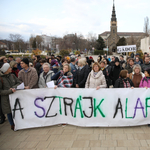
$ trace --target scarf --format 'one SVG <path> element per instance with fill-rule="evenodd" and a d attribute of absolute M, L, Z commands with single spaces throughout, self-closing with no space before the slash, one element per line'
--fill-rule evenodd
<path fill-rule="evenodd" d="M 94 78 L 96 76 L 98 72 L 93 72 Z"/>
<path fill-rule="evenodd" d="M 131 86 L 128 80 L 126 79 L 122 79 L 124 86 L 124 88 L 130 88 Z"/>

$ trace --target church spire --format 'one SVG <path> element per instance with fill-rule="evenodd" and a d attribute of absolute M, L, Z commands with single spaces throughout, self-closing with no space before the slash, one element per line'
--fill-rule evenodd
<path fill-rule="evenodd" d="M 116 22 L 117 21 L 116 17 L 115 8 L 114 0 L 113 0 L 113 4 L 112 17 L 111 19 L 112 23 L 114 20 Z"/>

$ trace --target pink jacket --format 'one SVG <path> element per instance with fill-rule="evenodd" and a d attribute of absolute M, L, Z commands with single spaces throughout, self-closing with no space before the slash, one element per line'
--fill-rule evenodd
<path fill-rule="evenodd" d="M 139 87 L 144 87 L 142 88 L 146 87 L 150 88 L 150 78 L 148 81 L 146 77 L 145 77 L 143 78 L 142 79 L 140 83 Z"/>

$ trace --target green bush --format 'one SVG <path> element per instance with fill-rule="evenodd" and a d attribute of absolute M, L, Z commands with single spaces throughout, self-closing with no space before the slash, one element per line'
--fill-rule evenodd
<path fill-rule="evenodd" d="M 59 53 L 62 57 L 62 58 L 69 55 L 69 51 L 67 50 L 60 50 L 60 53 Z"/>
<path fill-rule="evenodd" d="M 94 55 L 104 55 L 104 51 L 102 50 L 95 50 L 94 53 Z"/>
<path fill-rule="evenodd" d="M 80 51 L 75 51 L 75 55 L 80 54 Z"/>

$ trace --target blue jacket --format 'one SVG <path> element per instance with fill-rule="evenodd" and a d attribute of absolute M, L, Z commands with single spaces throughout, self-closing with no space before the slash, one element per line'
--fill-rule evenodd
<path fill-rule="evenodd" d="M 71 72 L 73 74 L 73 78 L 75 78 L 77 70 L 76 66 L 71 63 L 70 62 Z"/>
<path fill-rule="evenodd" d="M 23 69 L 20 64 L 21 63 L 17 64 L 17 68 L 20 70 L 22 70 Z"/>

